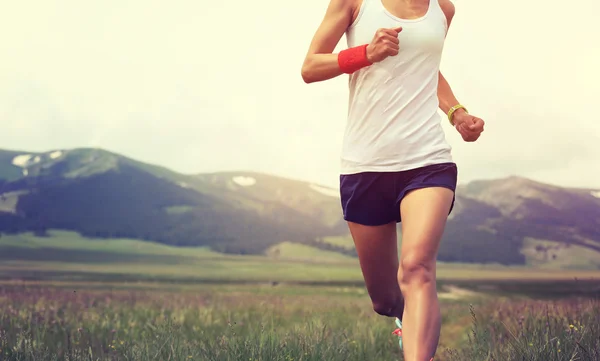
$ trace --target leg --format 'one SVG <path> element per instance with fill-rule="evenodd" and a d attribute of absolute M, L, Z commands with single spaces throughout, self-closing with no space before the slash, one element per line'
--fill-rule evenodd
<path fill-rule="evenodd" d="M 401 202 L 400 209 L 402 220 L 402 232 L 403 236 L 398 280 L 405 299 L 405 316 L 403 322 L 403 333 L 404 353 L 406 361 L 429 361 L 434 355 L 438 345 L 441 328 L 441 318 L 436 287 L 436 261 L 439 244 L 454 196 L 454 192 L 450 189 L 439 187 L 431 187 L 414 190 L 408 193 Z"/>
<path fill-rule="evenodd" d="M 342 175 L 340 179 L 341 200 L 344 216 L 354 241 L 367 290 L 372 301 L 374 310 L 381 315 L 401 318 L 404 307 L 403 300 L 397 278 L 399 264 L 396 225 L 395 219 L 397 211 L 394 175 L 389 173 L 376 173 L 368 172 L 349 175 Z"/>
<path fill-rule="evenodd" d="M 399 266 L 396 227 L 396 222 L 390 223 L 380 226 L 367 226 L 351 222 L 347 222 L 354 241 L 367 290 L 372 301 L 373 308 L 379 315 L 402 318 L 404 304 L 397 278 L 397 274 Z"/>

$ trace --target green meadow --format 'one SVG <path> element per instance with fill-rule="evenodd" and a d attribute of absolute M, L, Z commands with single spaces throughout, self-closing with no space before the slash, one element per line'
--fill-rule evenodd
<path fill-rule="evenodd" d="M 284 242 L 267 251 L 264 256 L 223 255 L 206 249 L 178 248 L 132 240 L 87 240 L 74 233 L 54 231 L 47 237 L 37 237 L 32 234 L 0 236 L 0 360 L 274 360 L 332 361 L 401 360 L 392 320 L 374 314 L 364 288 L 356 259 L 332 252 L 323 252 L 307 246 Z M 494 265 L 458 265 L 440 264 L 438 273 L 443 315 L 442 337 L 436 360 L 513 361 L 600 360 L 600 304 L 597 300 L 599 274 L 594 271 L 565 271 Z M 341 245 L 343 239 L 325 239 Z"/>

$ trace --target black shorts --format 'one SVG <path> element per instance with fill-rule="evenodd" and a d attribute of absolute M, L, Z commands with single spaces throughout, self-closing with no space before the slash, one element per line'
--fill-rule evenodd
<path fill-rule="evenodd" d="M 394 221 L 401 222 L 400 203 L 408 191 L 416 189 L 430 187 L 444 187 L 456 191 L 458 169 L 454 162 L 431 165 L 405 171 L 391 172 L 365 172 L 340 176 L 340 189 L 343 214 L 346 221 L 370 226 L 383 225 Z M 455 197 L 453 199 L 449 214 L 454 206 Z"/>

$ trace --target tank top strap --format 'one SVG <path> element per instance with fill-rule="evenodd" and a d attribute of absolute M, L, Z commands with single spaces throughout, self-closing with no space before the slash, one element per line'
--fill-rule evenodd
<path fill-rule="evenodd" d="M 430 16 L 434 16 L 439 18 L 442 23 L 445 24 L 446 30 L 448 29 L 447 19 L 445 14 L 440 4 L 439 5 L 439 0 L 430 0 Z"/>

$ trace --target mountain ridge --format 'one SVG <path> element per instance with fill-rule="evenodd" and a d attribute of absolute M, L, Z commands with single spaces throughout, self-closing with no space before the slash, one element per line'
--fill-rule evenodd
<path fill-rule="evenodd" d="M 10 153 L 16 155 L 30 154 L 35 155 L 48 154 L 59 151 L 64 152 L 75 150 L 100 151 L 119 157 L 126 159 L 132 162 L 152 168 L 156 168 L 163 171 L 185 176 L 201 176 L 208 175 L 229 174 L 233 175 L 242 174 L 251 174 L 267 176 L 291 181 L 309 183 L 332 189 L 339 190 L 332 185 L 324 184 L 312 179 L 295 178 L 272 172 L 261 172 L 245 169 L 219 171 L 199 172 L 182 172 L 174 170 L 168 166 L 155 164 L 148 161 L 140 161 L 130 156 L 123 155 L 114 151 L 101 147 L 78 147 L 76 148 L 54 148 L 43 151 L 25 151 L 10 149 L 0 148 L 0 160 L 3 160 L 4 153 Z M 600 192 L 600 184 L 596 187 L 581 187 L 562 185 L 548 181 L 540 181 L 515 174 L 511 174 L 502 177 L 494 178 L 476 179 L 465 182 L 458 185 L 458 189 L 472 183 L 495 181 L 508 181 L 512 179 L 520 180 L 524 180 L 542 185 L 577 191 L 592 192 Z"/>
<path fill-rule="evenodd" d="M 126 237 L 182 246 L 207 246 L 219 252 L 249 254 L 262 254 L 278 243 L 293 242 L 355 256 L 355 250 L 318 241 L 327 237 L 350 236 L 342 218 L 339 191 L 326 185 L 253 171 L 236 171 L 182 174 L 165 167 L 144 162 L 99 148 L 76 148 L 37 152 L 0 150 L 0 233 L 34 231 L 42 235 L 47 229 L 62 229 L 76 231 L 86 236 L 107 238 Z M 584 254 L 589 267 L 600 267 L 600 192 L 593 189 L 563 187 L 513 175 L 491 180 L 475 180 L 458 186 L 455 208 L 450 217 L 439 252 L 439 259 L 448 262 L 523 264 L 530 262 L 553 262 L 557 260 L 566 264 L 579 262 L 573 254 Z"/>

